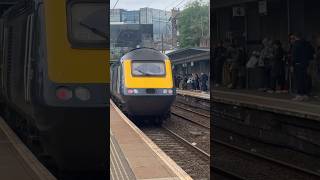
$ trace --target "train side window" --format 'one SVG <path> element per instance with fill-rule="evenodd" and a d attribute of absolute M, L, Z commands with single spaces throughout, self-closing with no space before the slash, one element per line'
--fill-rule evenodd
<path fill-rule="evenodd" d="M 121 64 L 119 64 L 117 70 L 118 68 L 117 73 L 117 90 L 118 94 L 120 94 L 121 82 L 120 77 L 121 79 Z"/>
<path fill-rule="evenodd" d="M 116 92 L 117 92 L 117 67 L 115 64 L 115 67 L 113 69 L 113 80 L 112 78 L 113 84 L 113 91 Z"/>
<path fill-rule="evenodd" d="M 116 92 L 116 81 L 117 83 L 116 76 L 116 65 L 114 65 L 112 69 L 112 88 L 113 92 Z"/>
<path fill-rule="evenodd" d="M 111 78 L 110 85 L 110 89 L 113 90 L 113 66 L 111 66 L 110 69 L 110 80 Z"/>

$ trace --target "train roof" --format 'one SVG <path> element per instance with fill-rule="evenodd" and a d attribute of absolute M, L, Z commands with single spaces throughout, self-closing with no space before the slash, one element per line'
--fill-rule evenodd
<path fill-rule="evenodd" d="M 135 60 L 163 60 L 170 59 L 166 55 L 155 49 L 151 48 L 147 48 L 143 47 L 144 48 L 139 48 L 133 49 L 124 55 L 120 60 L 121 62 L 128 59 Z"/>

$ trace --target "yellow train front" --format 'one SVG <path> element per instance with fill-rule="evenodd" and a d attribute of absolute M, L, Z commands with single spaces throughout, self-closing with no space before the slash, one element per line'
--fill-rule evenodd
<path fill-rule="evenodd" d="M 175 98 L 176 92 L 173 85 L 171 63 L 168 57 L 155 49 L 145 48 L 139 48 L 130 51 L 122 57 L 119 61 L 114 63 L 111 67 L 111 93 L 112 97 L 122 108 L 128 115 L 134 116 L 147 117 L 152 116 L 160 124 L 165 117 L 170 114 L 170 107 Z"/>

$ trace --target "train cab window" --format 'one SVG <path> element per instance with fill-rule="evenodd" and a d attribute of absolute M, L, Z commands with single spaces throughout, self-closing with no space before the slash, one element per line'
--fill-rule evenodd
<path fill-rule="evenodd" d="M 165 66 L 164 62 L 147 62 L 137 61 L 133 61 L 132 64 L 132 74 L 135 76 L 164 76 L 165 74 Z"/>
<path fill-rule="evenodd" d="M 69 18 L 68 27 L 68 36 L 71 43 L 72 47 L 79 48 L 107 48 L 107 39 L 109 35 L 107 24 L 108 23 L 107 10 L 108 10 L 106 2 L 96 1 L 78 1 L 70 0 L 68 6 L 68 20 Z"/>

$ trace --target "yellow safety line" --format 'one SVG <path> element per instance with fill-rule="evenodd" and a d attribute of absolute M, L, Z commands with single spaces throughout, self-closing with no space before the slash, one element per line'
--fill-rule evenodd
<path fill-rule="evenodd" d="M 121 159 L 118 153 L 116 153 L 117 151 L 113 141 L 110 141 L 112 145 L 113 150 L 114 148 L 114 153 L 117 159 L 118 159 L 121 166 L 127 179 L 130 180 L 130 179 L 126 171 Z"/>
<path fill-rule="evenodd" d="M 176 92 L 177 90 L 177 94 L 190 96 L 195 97 L 201 98 L 203 99 L 210 100 L 210 94 L 204 94 L 190 91 L 180 90 L 177 89 Z"/>
<path fill-rule="evenodd" d="M 114 172 L 116 176 L 112 176 L 117 178 L 115 179 L 118 180 L 119 180 L 118 173 L 114 164 L 115 159 L 114 159 L 112 155 L 113 153 L 112 151 L 111 154 L 112 157 L 109 158 L 113 158 L 113 161 L 111 161 L 111 166 L 113 167 L 114 171 Z"/>

